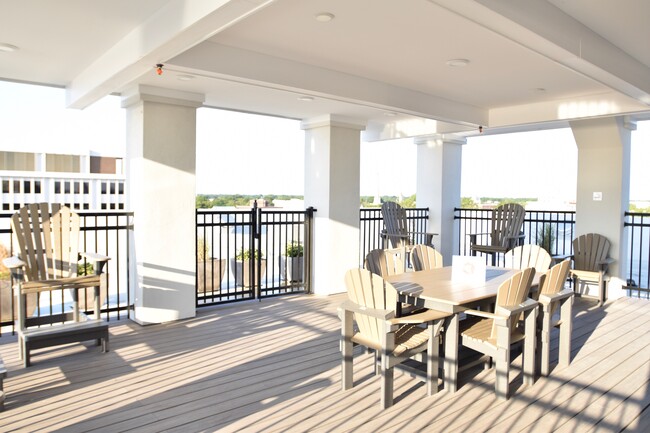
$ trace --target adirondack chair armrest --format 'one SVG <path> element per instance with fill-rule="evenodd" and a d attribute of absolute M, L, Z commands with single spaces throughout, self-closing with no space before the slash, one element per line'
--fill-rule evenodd
<path fill-rule="evenodd" d="M 502 311 L 510 317 L 517 314 L 527 311 L 531 310 L 537 307 L 538 302 L 528 297 L 523 303 L 517 305 L 507 306 L 499 306 L 497 307 L 500 313 Z"/>
<path fill-rule="evenodd" d="M 339 315 L 343 313 L 344 310 L 350 311 L 361 314 L 378 319 L 387 321 L 394 318 L 395 314 L 395 311 L 390 310 L 372 309 L 361 306 L 349 300 L 342 303 L 339 308 Z"/>
<path fill-rule="evenodd" d="M 423 312 L 406 316 L 394 318 L 387 320 L 392 324 L 398 325 L 401 324 L 422 324 L 435 321 L 449 316 L 452 314 L 440 311 L 434 310 L 425 310 Z"/>
<path fill-rule="evenodd" d="M 473 316 L 490 319 L 498 319 L 502 317 L 494 313 L 490 313 L 485 311 L 475 310 L 469 309 L 471 310 L 466 310 L 462 311 L 467 315 Z"/>
<path fill-rule="evenodd" d="M 598 262 L 599 267 L 604 271 L 608 268 L 608 266 L 616 261 L 615 259 L 611 258 L 607 258 Z"/>
<path fill-rule="evenodd" d="M 563 255 L 553 255 L 552 258 L 555 262 L 559 262 L 564 260 L 569 259 L 573 260 L 574 256 L 571 254 L 567 254 Z"/>
<path fill-rule="evenodd" d="M 10 271 L 12 276 L 15 280 L 22 281 L 24 278 L 23 270 L 24 272 L 24 267 L 27 264 L 17 256 L 12 256 L 3 259 L 3 263 L 5 267 L 7 267 Z"/>
<path fill-rule="evenodd" d="M 470 243 L 475 245 L 477 236 L 487 236 L 492 235 L 489 233 L 473 233 L 468 235 L 470 238 Z"/>
<path fill-rule="evenodd" d="M 92 253 L 82 252 L 78 255 L 93 263 L 93 267 L 96 275 L 102 274 L 104 266 L 110 259 L 110 257 L 96 253 Z"/>
<path fill-rule="evenodd" d="M 555 294 L 549 295 L 544 294 L 540 294 L 539 299 L 539 303 L 545 306 L 557 301 L 568 298 L 574 295 L 573 289 L 565 289 Z"/>

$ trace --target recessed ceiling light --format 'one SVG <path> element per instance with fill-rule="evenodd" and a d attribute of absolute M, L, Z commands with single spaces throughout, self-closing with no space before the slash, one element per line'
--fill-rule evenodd
<path fill-rule="evenodd" d="M 314 97 L 308 96 L 301 96 L 297 98 L 300 101 L 306 102 L 310 102 L 314 100 Z"/>
<path fill-rule="evenodd" d="M 192 80 L 197 77 L 192 75 L 182 74 L 184 75 L 179 75 L 178 74 L 177 79 L 183 81 L 188 81 Z"/>
<path fill-rule="evenodd" d="M 4 43 L 0 43 L 0 51 L 7 52 L 13 52 L 18 50 L 19 49 L 17 46 L 9 44 Z"/>
<path fill-rule="evenodd" d="M 451 59 L 446 62 L 447 66 L 454 67 L 464 67 L 466 66 L 471 62 L 467 59 L 460 58 L 458 59 Z"/>
<path fill-rule="evenodd" d="M 333 14 L 326 12 L 322 12 L 315 15 L 315 19 L 319 22 L 323 22 L 324 23 L 329 22 L 334 19 L 335 16 Z"/>

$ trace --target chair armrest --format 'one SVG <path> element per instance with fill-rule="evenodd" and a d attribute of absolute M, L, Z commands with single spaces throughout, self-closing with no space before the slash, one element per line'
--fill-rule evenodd
<path fill-rule="evenodd" d="M 468 310 L 464 310 L 463 312 L 464 314 L 473 316 L 491 319 L 497 319 L 502 318 L 502 317 L 496 314 L 483 311 L 475 310 L 470 310 L 472 309 Z"/>
<path fill-rule="evenodd" d="M 553 302 L 557 301 L 573 296 L 574 294 L 573 290 L 569 289 L 566 289 L 552 295 L 547 295 L 541 294 L 538 301 L 543 305 L 547 305 Z"/>
<path fill-rule="evenodd" d="M 554 255 L 553 254 L 552 259 L 558 261 L 562 261 L 566 259 L 572 259 L 575 257 L 571 254 L 567 254 L 563 255 Z"/>
<path fill-rule="evenodd" d="M 3 261 L 4 266 L 10 269 L 13 269 L 22 267 L 26 265 L 27 264 L 23 261 L 17 256 L 13 256 L 5 258 L 1 261 Z"/>
<path fill-rule="evenodd" d="M 447 317 L 451 316 L 451 314 L 436 310 L 427 310 L 420 313 L 394 318 L 388 320 L 390 324 L 396 325 L 403 324 L 421 324 L 430 322 L 438 320 Z"/>
<path fill-rule="evenodd" d="M 606 259 L 599 261 L 598 264 L 599 265 L 606 267 L 611 264 L 615 262 L 616 260 L 612 258 L 606 258 Z"/>
<path fill-rule="evenodd" d="M 416 234 L 427 235 L 436 236 L 440 234 L 438 233 L 428 232 L 412 231 L 411 232 L 407 232 L 411 234 Z"/>
<path fill-rule="evenodd" d="M 342 303 L 339 307 L 339 311 L 341 312 L 344 310 L 350 311 L 368 316 L 382 320 L 389 320 L 395 318 L 395 311 L 389 310 L 384 310 L 367 308 L 359 305 L 349 300 Z"/>
<path fill-rule="evenodd" d="M 522 303 L 517 305 L 509 306 L 497 306 L 497 310 L 505 312 L 508 316 L 511 316 L 533 309 L 538 306 L 538 302 L 532 299 L 528 298 Z"/>
<path fill-rule="evenodd" d="M 3 263 L 5 267 L 6 267 L 10 270 L 12 278 L 17 281 L 24 281 L 24 268 L 27 264 L 17 256 L 12 256 L 3 259 Z"/>
<path fill-rule="evenodd" d="M 102 274 L 104 266 L 110 259 L 110 257 L 96 253 L 92 253 L 82 252 L 78 255 L 93 263 L 94 270 L 96 275 Z"/>

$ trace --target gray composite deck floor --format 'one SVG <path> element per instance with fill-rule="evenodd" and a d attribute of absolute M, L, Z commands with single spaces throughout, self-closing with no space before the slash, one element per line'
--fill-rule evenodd
<path fill-rule="evenodd" d="M 539 379 L 533 387 L 523 388 L 519 368 L 511 370 L 512 398 L 505 403 L 494 398 L 494 371 L 477 368 L 463 372 L 457 394 L 443 392 L 428 398 L 422 383 L 401 372 L 396 372 L 395 405 L 385 412 L 379 409 L 379 379 L 372 374 L 372 356 L 357 348 L 355 354 L 355 388 L 346 392 L 340 391 L 337 306 L 343 298 L 300 295 L 220 308 L 202 309 L 194 319 L 144 327 L 125 320 L 111 325 L 111 351 L 104 355 L 93 344 L 74 344 L 35 352 L 32 368 L 24 369 L 18 359 L 15 336 L 0 337 L 0 353 L 9 371 L 5 381 L 6 411 L 0 414 L 0 431 L 60 431 L 64 432 L 99 431 L 175 431 L 182 432 L 205 431 L 342 431 L 422 431 L 573 432 L 650 431 L 650 300 L 626 299 L 609 302 L 601 310 L 583 300 L 576 302 L 572 364 L 564 370 L 554 369 L 550 377 Z"/>

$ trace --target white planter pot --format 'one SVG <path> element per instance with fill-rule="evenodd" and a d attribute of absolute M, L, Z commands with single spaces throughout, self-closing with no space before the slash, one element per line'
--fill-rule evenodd
<path fill-rule="evenodd" d="M 252 275 L 251 266 L 251 261 L 240 261 L 232 258 L 230 259 L 231 265 L 231 269 L 235 277 L 235 282 L 236 286 L 250 287 L 254 286 L 255 282 L 251 280 Z M 266 268 L 266 259 L 261 259 L 261 278 L 263 278 L 265 274 Z M 256 261 L 252 263 L 255 265 Z"/>
<path fill-rule="evenodd" d="M 296 282 L 303 282 L 303 269 L 304 257 L 292 257 L 280 256 L 281 278 L 283 281 Z"/>

